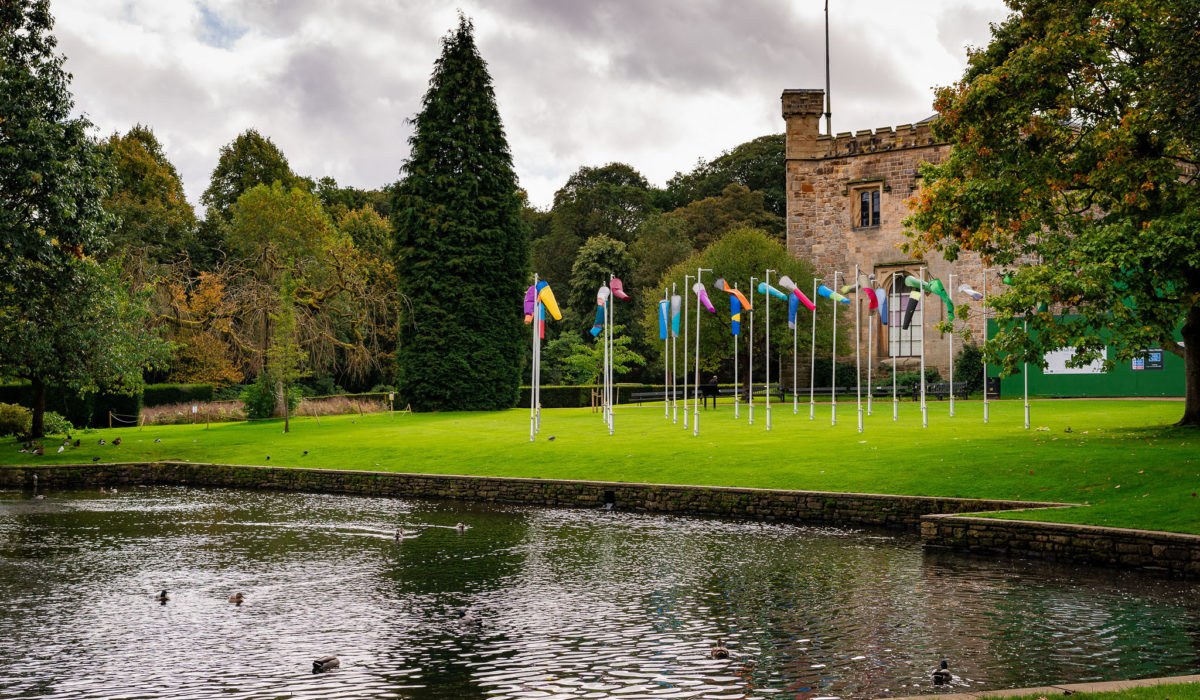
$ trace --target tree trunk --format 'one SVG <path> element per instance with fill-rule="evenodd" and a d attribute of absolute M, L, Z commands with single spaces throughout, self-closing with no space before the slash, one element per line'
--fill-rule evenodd
<path fill-rule="evenodd" d="M 1200 305 L 1192 307 L 1189 311 L 1182 330 L 1185 384 L 1185 408 L 1183 418 L 1175 425 L 1180 426 L 1200 427 Z"/>
<path fill-rule="evenodd" d="M 31 384 L 33 392 L 33 408 L 30 435 L 33 438 L 40 438 L 44 437 L 44 423 L 46 392 L 46 386 L 43 380 L 35 377 L 31 379 Z"/>

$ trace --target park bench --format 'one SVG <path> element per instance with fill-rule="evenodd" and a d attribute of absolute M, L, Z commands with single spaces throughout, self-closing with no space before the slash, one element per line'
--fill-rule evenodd
<path fill-rule="evenodd" d="M 681 399 L 687 397 L 687 392 L 684 388 L 680 388 L 673 391 L 665 389 L 661 390 L 636 392 L 630 394 L 630 402 L 640 404 L 646 401 L 664 401 L 672 398 L 677 399 Z"/>
<path fill-rule="evenodd" d="M 926 398 L 936 398 L 940 400 L 944 399 L 950 396 L 951 388 L 950 382 L 935 382 L 931 383 L 927 383 L 925 392 Z M 956 398 L 965 399 L 969 397 L 969 390 L 966 382 L 955 382 L 953 386 L 953 393 Z M 913 387 L 913 398 L 919 400 L 920 396 L 920 385 L 918 384 Z"/>

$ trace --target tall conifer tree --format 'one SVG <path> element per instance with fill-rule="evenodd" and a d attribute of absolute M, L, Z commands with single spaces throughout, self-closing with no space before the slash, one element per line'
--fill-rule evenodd
<path fill-rule="evenodd" d="M 410 140 L 411 155 L 404 165 L 393 205 L 399 290 L 405 297 L 399 338 L 397 383 L 401 397 L 418 410 L 494 410 L 512 407 L 517 401 L 525 338 L 519 303 L 527 283 L 529 236 L 521 217 L 521 201 L 487 66 L 475 46 L 472 23 L 460 14 L 458 26 L 446 36 Z"/>

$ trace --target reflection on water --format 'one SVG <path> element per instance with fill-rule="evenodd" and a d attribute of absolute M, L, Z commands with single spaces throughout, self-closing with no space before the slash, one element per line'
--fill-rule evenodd
<path fill-rule="evenodd" d="M 676 698 L 871 697 L 1196 672 L 1200 607 L 1187 584 L 1125 574 L 924 552 L 909 535 L 583 510 L 562 510 L 306 494 L 174 488 L 130 488 L 117 495 L 83 492 L 50 493 L 44 501 L 16 491 L 0 492 L 0 634 L 7 657 L 0 671 L 0 698 L 311 698 L 356 696 L 431 698 Z M 956 677 L 949 686 L 934 687 L 930 672 L 945 657 Z M 314 676 L 311 660 L 331 653 L 341 657 L 340 669 Z M 726 640 L 731 658 L 711 660 L 708 651 L 717 638 Z M 163 606 L 151 598 L 165 587 L 172 599 Z M 239 608 L 227 600 L 239 590 L 247 599 Z"/>

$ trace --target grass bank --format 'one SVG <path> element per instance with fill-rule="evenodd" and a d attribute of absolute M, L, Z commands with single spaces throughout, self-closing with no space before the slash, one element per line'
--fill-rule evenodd
<path fill-rule="evenodd" d="M 700 413 L 700 437 L 664 418 L 662 406 L 618 407 L 615 436 L 609 436 L 598 416 L 585 409 L 545 410 L 539 440 L 528 441 L 529 410 L 482 413 L 347 416 L 293 419 L 291 434 L 282 434 L 282 421 L 112 429 L 79 433 L 83 446 L 55 453 L 59 440 L 46 439 L 46 456 L 20 454 L 16 440 L 0 441 L 0 463 L 13 465 L 129 461 L 180 460 L 242 464 L 566 479 L 582 479 L 1076 502 L 1091 506 L 1007 516 L 1200 534 L 1200 432 L 1160 427 L 1177 419 L 1182 405 L 1169 401 L 1033 401 L 1033 430 L 1025 431 L 1020 401 L 991 402 L 991 422 L 982 424 L 982 401 L 957 402 L 956 418 L 949 418 L 947 402 L 929 403 L 929 428 L 923 428 L 916 403 L 902 402 L 899 421 L 892 422 L 890 402 L 879 402 L 859 434 L 854 403 L 839 403 L 839 424 L 830 426 L 830 406 L 818 406 L 816 420 L 810 421 L 806 404 L 793 416 L 791 403 L 773 408 L 773 430 L 765 430 L 765 413 L 760 402 L 754 426 L 748 425 L 746 409 L 737 421 L 730 406 Z"/>
<path fill-rule="evenodd" d="M 1073 700 L 1195 700 L 1200 699 L 1200 684 L 1194 683 L 1165 684 L 1107 692 L 1096 692 L 1074 693 L 1070 696 Z M 981 695 L 979 700 L 999 700 L 1003 698 L 1021 697 L 1026 698 L 1044 698 L 1062 696 L 1058 693 L 1052 694 L 1044 692 L 1033 692 L 1028 694 L 1018 694 L 1008 693 L 1002 696 Z"/>

